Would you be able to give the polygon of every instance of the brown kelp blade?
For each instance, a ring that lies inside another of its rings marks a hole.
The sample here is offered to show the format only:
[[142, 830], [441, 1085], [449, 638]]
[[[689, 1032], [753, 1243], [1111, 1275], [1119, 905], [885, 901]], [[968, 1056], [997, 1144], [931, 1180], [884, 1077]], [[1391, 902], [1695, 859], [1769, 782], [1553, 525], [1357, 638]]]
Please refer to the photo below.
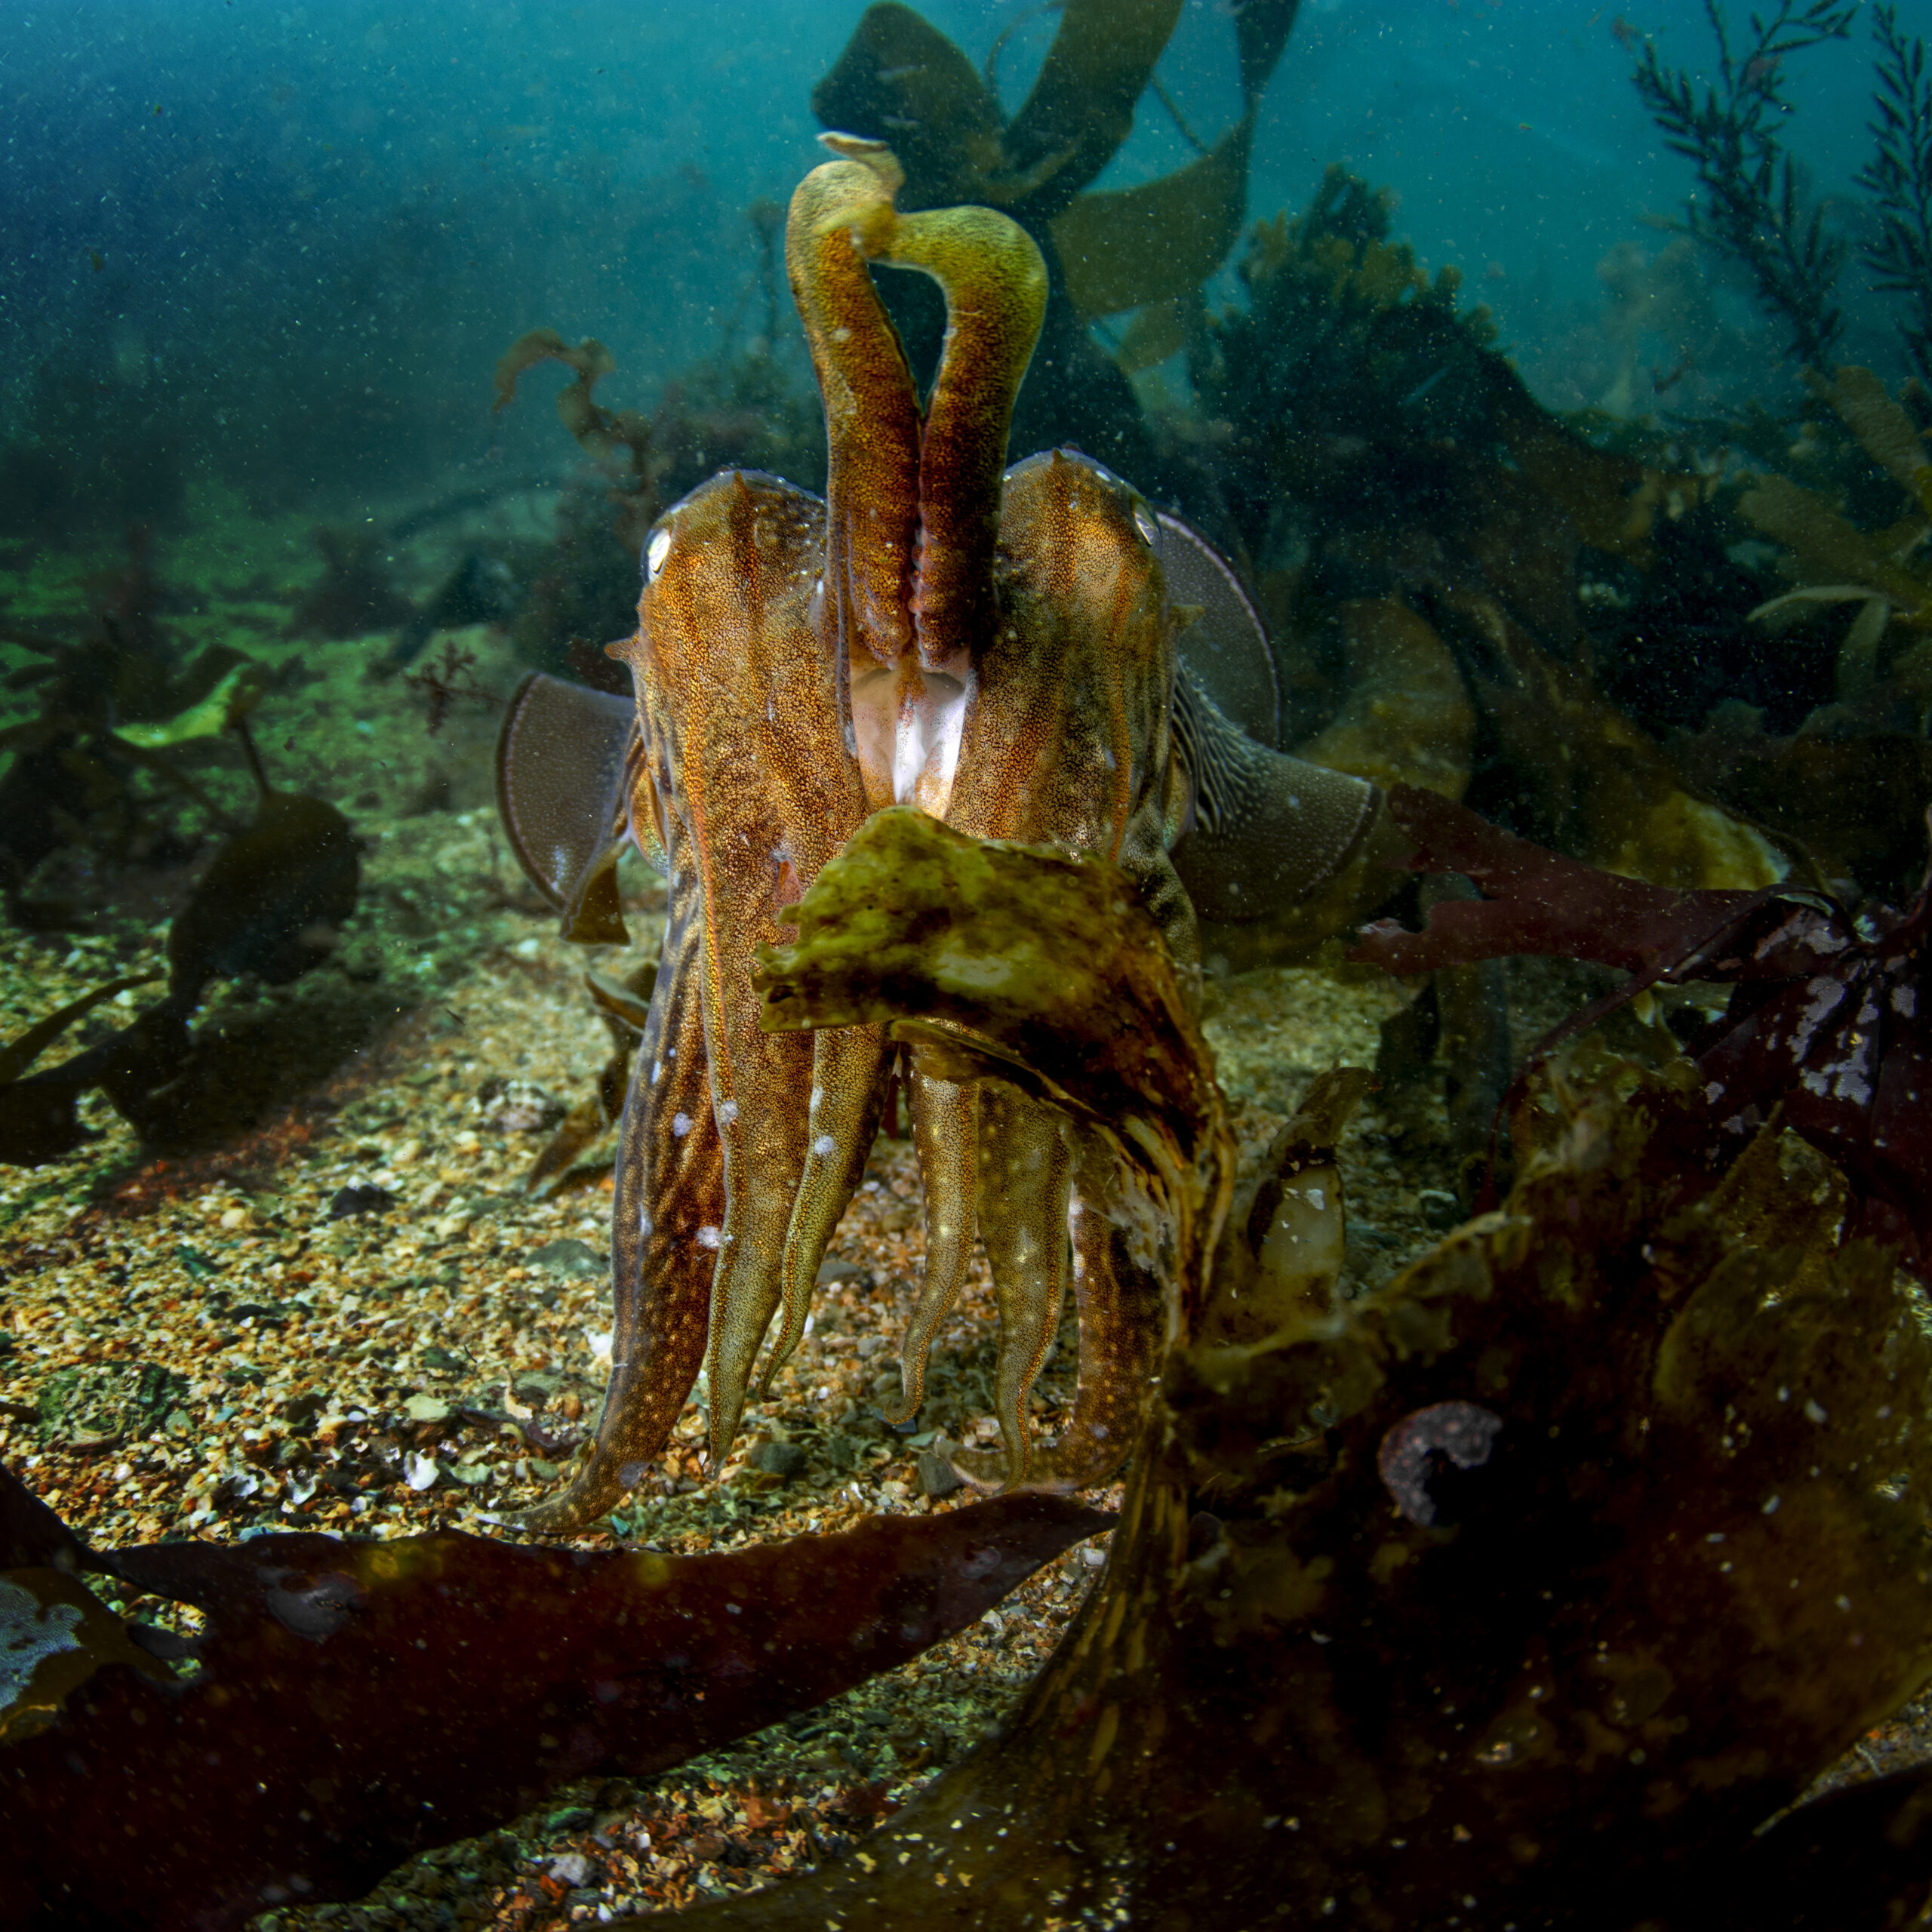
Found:
[[1180, 16], [1180, 0], [1069, 0], [1061, 9], [1059, 29], [1027, 98], [1004, 131], [1001, 143], [1010, 166], [1018, 171], [1038, 170], [1043, 178], [1032, 212], [1044, 214], [1064, 206], [1100, 174], [1131, 129], [1134, 109]]
[[906, 167], [935, 205], [983, 199], [977, 192], [987, 152], [998, 135], [1002, 122], [998, 101], [972, 63], [955, 44], [909, 7], [888, 0], [868, 8], [837, 61], [812, 89], [811, 106], [821, 125], [891, 139]]
[[496, 748], [496, 785], [500, 814], [513, 851], [526, 875], [564, 918], [565, 936], [593, 943], [622, 943], [626, 937], [617, 892], [615, 866], [626, 830], [627, 756], [636, 731], [632, 700], [532, 672], [518, 688], [506, 709]]
[[1082, 194], [1050, 224], [1069, 299], [1082, 319], [1116, 314], [1146, 305], [1188, 297], [1219, 269], [1238, 238], [1245, 209], [1254, 120], [1244, 115], [1207, 155], [1155, 181], [1119, 190]]
[[1419, 788], [1398, 786], [1389, 795], [1389, 810], [1411, 848], [1406, 864], [1416, 871], [1462, 872], [1484, 894], [1479, 900], [1445, 901], [1432, 906], [1424, 931], [1412, 934], [1386, 921], [1366, 928], [1350, 958], [1398, 974], [1414, 974], [1518, 952], [1584, 959], [1650, 975], [1688, 960], [1728, 930], [1743, 914], [1780, 893], [1675, 890], [1614, 874], [1518, 838], [1452, 801]]
[[0, 1921], [26, 1932], [138, 1925], [155, 1932], [219, 1932], [279, 1903], [355, 1898], [411, 1852], [498, 1824], [566, 1780], [608, 1771], [644, 1776], [816, 1704], [970, 1623], [1039, 1564], [1112, 1519], [1060, 1498], [1004, 1498], [936, 1517], [871, 1518], [852, 1531], [702, 1558], [542, 1550], [446, 1533], [383, 1542], [275, 1534], [236, 1546], [185, 1541], [95, 1555], [91, 1561], [138, 1589], [200, 1605], [211, 1620], [192, 1682], [159, 1686], [109, 1662], [69, 1696], [60, 1721], [0, 1757]]

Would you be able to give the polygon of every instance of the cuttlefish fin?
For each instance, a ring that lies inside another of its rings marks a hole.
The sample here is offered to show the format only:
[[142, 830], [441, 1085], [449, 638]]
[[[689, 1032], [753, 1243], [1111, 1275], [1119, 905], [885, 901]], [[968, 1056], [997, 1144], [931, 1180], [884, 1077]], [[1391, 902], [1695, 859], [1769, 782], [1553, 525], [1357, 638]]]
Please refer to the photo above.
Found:
[[1223, 715], [1183, 667], [1176, 675], [1173, 727], [1175, 756], [1186, 768], [1192, 787], [1187, 820], [1171, 851], [1172, 861], [1199, 918], [1204, 922], [1237, 924], [1271, 917], [1315, 894], [1357, 860], [1384, 814], [1380, 789], [1367, 780], [1267, 749], [1247, 737]]
[[627, 937], [617, 894], [616, 866], [627, 831], [626, 809], [638, 744], [634, 701], [534, 672], [523, 679], [506, 709], [497, 740], [495, 776], [500, 814], [519, 866], [561, 915], [565, 937], [585, 943], [623, 943]]
[[1124, 1460], [1139, 1435], [1172, 1330], [1172, 1297], [1167, 1287], [1161, 1250], [1170, 1235], [1160, 1211], [1128, 1182], [1115, 1149], [1089, 1129], [1074, 1128], [1077, 1167], [1069, 1219], [1072, 1251], [1072, 1283], [1078, 1318], [1078, 1380], [1072, 1411], [1051, 1449], [1035, 1451], [1029, 1473], [1029, 1485], [1069, 1491], [1104, 1481]]

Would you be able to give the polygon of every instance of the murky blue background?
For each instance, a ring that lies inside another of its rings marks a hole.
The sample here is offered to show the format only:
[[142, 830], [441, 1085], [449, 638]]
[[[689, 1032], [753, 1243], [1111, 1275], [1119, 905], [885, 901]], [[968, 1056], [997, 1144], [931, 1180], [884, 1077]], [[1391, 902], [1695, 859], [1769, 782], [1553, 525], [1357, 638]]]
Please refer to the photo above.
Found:
[[[0, 408], [51, 355], [133, 392], [189, 384], [212, 435], [258, 440], [253, 460], [294, 491], [354, 486], [357, 469], [470, 461], [489, 446], [488, 369], [504, 343], [533, 324], [608, 340], [621, 367], [611, 394], [641, 401], [754, 312], [748, 203], [783, 198], [816, 157], [808, 96], [863, 11], [857, 0], [556, 5], [472, 0], [408, 8], [362, 0], [288, 7], [226, 0], [19, 5], [0, 17]], [[1546, 388], [1561, 318], [1602, 300], [1599, 264], [1621, 243], [1654, 251], [1690, 184], [1688, 165], [1664, 153], [1629, 83], [1638, 34], [1654, 35], [1667, 60], [1702, 67], [1713, 51], [1701, 8], [1681, 0], [1630, 14], [1569, 0], [1307, 0], [1266, 102], [1255, 149], [1251, 216], [1302, 208], [1326, 162], [1340, 158], [1399, 195], [1398, 228], [1429, 266], [1454, 261]], [[1867, 149], [1869, 46], [1863, 27], [1851, 42], [1811, 52], [1790, 78], [1791, 140], [1824, 195], [1842, 194]], [[1211, 140], [1238, 111], [1229, 0], [1191, 0], [1160, 75], [1198, 133]], [[1191, 158], [1170, 118], [1151, 97], [1103, 186], [1151, 177]], [[1024, 6], [935, 0], [923, 11], [977, 62]], [[1022, 22], [1002, 54], [999, 78], [1009, 108], [1022, 98], [1057, 20], [1039, 12]], [[267, 408], [268, 392], [297, 385], [329, 398], [326, 423]], [[503, 431], [515, 457], [549, 427], [512, 421]], [[1761, 327], [1716, 276], [1741, 328]], [[1866, 349], [1854, 290], [1851, 359]]]

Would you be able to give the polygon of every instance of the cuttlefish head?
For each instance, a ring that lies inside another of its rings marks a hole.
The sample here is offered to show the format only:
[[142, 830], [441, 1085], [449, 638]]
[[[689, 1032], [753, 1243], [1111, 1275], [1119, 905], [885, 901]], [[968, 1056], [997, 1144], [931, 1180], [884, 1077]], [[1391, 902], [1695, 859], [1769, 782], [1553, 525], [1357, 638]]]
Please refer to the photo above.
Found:
[[[1100, 1139], [1010, 1086], [949, 1075], [949, 1064], [865, 1026], [806, 1033], [771, 1029], [756, 977], [761, 949], [783, 942], [817, 874], [872, 811], [910, 804], [974, 835], [1103, 852], [1136, 880], [1178, 959], [1195, 956], [1195, 912], [1169, 849], [1222, 836], [1251, 790], [1239, 754], [1204, 822], [1194, 779], [1203, 731], [1247, 743], [1176, 676], [1177, 611], [1167, 595], [1156, 520], [1131, 488], [1082, 456], [1057, 451], [1004, 469], [1008, 423], [1045, 308], [1046, 269], [1025, 232], [987, 208], [899, 212], [897, 164], [879, 145], [829, 136], [835, 158], [807, 176], [789, 211], [787, 267], [825, 408], [830, 459], [824, 503], [770, 475], [728, 472], [668, 511], [648, 536], [637, 632], [620, 647], [636, 685], [636, 733], [628, 760], [602, 759], [622, 793], [615, 811], [667, 871], [668, 932], [623, 1124], [614, 1214], [614, 1371], [591, 1459], [567, 1492], [525, 1518], [534, 1527], [567, 1528], [601, 1513], [644, 1478], [703, 1369], [714, 1469], [727, 1457], [755, 1377], [772, 1376], [801, 1339], [825, 1248], [861, 1177], [894, 1069], [907, 1094], [926, 1200], [928, 1265], [902, 1349], [901, 1423], [919, 1407], [928, 1348], [962, 1287], [976, 1235], [989, 1255], [1001, 1324], [996, 1392], [1004, 1461], [958, 1460], [971, 1479], [1076, 1487], [1103, 1478], [1125, 1454], [1170, 1326], [1158, 1249]], [[943, 358], [924, 408], [872, 281], [874, 264], [921, 270], [940, 282], [949, 310]], [[1032, 1442], [1028, 1397], [1056, 1334], [1069, 1281], [1078, 1300], [1080, 1357], [1074, 1412], [1051, 1451]]]

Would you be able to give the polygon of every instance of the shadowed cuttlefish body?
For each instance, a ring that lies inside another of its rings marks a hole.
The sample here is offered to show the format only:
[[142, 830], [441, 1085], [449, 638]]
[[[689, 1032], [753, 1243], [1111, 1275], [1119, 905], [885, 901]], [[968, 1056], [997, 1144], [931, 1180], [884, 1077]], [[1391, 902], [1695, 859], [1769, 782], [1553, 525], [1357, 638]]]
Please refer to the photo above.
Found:
[[[808, 1033], [765, 1030], [755, 971], [761, 948], [780, 943], [820, 869], [872, 811], [913, 804], [970, 835], [1103, 853], [1137, 882], [1177, 960], [1198, 958], [1201, 923], [1251, 921], [1309, 898], [1392, 838], [1374, 786], [1269, 750], [1230, 721], [1202, 687], [1216, 676], [1272, 742], [1274, 678], [1264, 638], [1231, 572], [1193, 534], [1087, 457], [1059, 450], [1004, 468], [1011, 406], [1041, 325], [1048, 274], [1036, 245], [1006, 217], [977, 206], [900, 214], [897, 162], [879, 144], [828, 135], [835, 155], [799, 185], [788, 214], [786, 265], [824, 405], [830, 456], [826, 500], [762, 473], [721, 474], [667, 511], [646, 540], [638, 630], [611, 651], [632, 666], [635, 706], [539, 675], [513, 701], [500, 746], [499, 794], [513, 844], [576, 937], [621, 937], [613, 869], [621, 838], [632, 838], [669, 878], [664, 951], [623, 1118], [613, 1212], [614, 1367], [594, 1448], [570, 1487], [521, 1520], [560, 1531], [601, 1515], [645, 1478], [704, 1368], [714, 1469], [728, 1454], [771, 1322], [764, 1386], [798, 1343], [826, 1247], [860, 1178], [897, 1061], [924, 1188], [928, 1260], [901, 1349], [900, 1425], [918, 1409], [928, 1348], [962, 1287], [976, 1232], [989, 1256], [1000, 1325], [996, 1397], [1004, 1459], [957, 1458], [968, 1481], [1075, 1489], [1106, 1478], [1127, 1454], [1166, 1341], [1170, 1315], [1158, 1238], [1119, 1191], [1113, 1154], [1097, 1134], [1005, 1084], [949, 1081], [943, 1061], [863, 1025]], [[949, 311], [943, 355], [925, 408], [871, 277], [870, 263], [924, 270], [940, 284]], [[1057, 1444], [1032, 1441], [1027, 1398], [1055, 1334], [1070, 1273], [1080, 1330], [1077, 1395]]]

